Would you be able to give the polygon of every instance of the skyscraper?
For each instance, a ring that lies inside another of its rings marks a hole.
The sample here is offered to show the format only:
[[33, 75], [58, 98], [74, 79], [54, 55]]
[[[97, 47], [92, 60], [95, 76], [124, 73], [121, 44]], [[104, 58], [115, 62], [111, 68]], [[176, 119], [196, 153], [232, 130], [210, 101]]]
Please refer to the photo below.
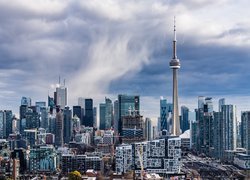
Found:
[[208, 113], [212, 113], [213, 111], [213, 106], [212, 97], [206, 97], [205, 100], [205, 102], [207, 106], [207, 111]]
[[242, 148], [246, 148], [247, 144], [247, 124], [249, 120], [250, 122], [250, 111], [243, 111], [245, 112], [241, 112], [241, 127], [240, 131], [241, 137], [241, 146]]
[[198, 109], [203, 108], [205, 103], [205, 97], [203, 96], [198, 96]]
[[8, 135], [12, 133], [12, 127], [13, 115], [11, 110], [5, 110], [4, 113], [5, 111], [6, 123], [6, 138], [10, 136]]
[[27, 112], [25, 114], [26, 124], [26, 128], [29, 129], [39, 128], [40, 126], [40, 116], [36, 110], [36, 108], [28, 108]]
[[105, 117], [106, 107], [105, 103], [101, 103], [99, 106], [99, 115], [100, 119], [99, 117], [100, 121], [100, 124], [99, 129], [101, 130], [105, 130]]
[[118, 133], [122, 134], [122, 117], [125, 116], [129, 115], [133, 112], [138, 115], [141, 113], [139, 113], [140, 107], [140, 100], [139, 96], [127, 95], [118, 95], [118, 118], [119, 116], [118, 125]]
[[73, 118], [75, 115], [80, 119], [81, 125], [83, 125], [84, 115], [84, 108], [83, 110], [82, 106], [78, 106], [80, 105], [76, 106], [73, 106]]
[[29, 107], [31, 106], [31, 98], [27, 97], [22, 97], [21, 101], [21, 105], [25, 105]]
[[244, 127], [245, 133], [244, 132], [245, 136], [243, 139], [245, 142], [246, 154], [249, 155], [250, 155], [250, 111], [244, 111], [246, 112], [242, 112], [242, 119], [243, 117], [245, 124], [244, 122], [245, 129]]
[[246, 153], [237, 153], [235, 157], [234, 158], [234, 164], [235, 164], [242, 168], [246, 170], [246, 169], [249, 170], [250, 168], [250, 163], [249, 165], [250, 159], [250, 111], [245, 111], [241, 113], [241, 117], [242, 127], [241, 132], [242, 140], [242, 144], [245, 149], [246, 149]]
[[214, 133], [213, 138], [214, 138], [213, 143], [214, 151], [213, 156], [216, 158], [220, 158], [222, 157], [223, 149], [222, 139], [223, 133], [223, 126], [222, 122], [223, 124], [222, 117], [222, 112], [215, 112], [213, 113], [214, 115], [214, 124], [213, 129]]
[[115, 100], [114, 103], [114, 129], [117, 134], [118, 131], [118, 127], [119, 117], [119, 113], [118, 100]]
[[189, 117], [189, 109], [185, 106], [181, 106], [181, 116], [180, 125], [182, 132], [183, 133], [190, 128]]
[[57, 107], [56, 112], [56, 117], [55, 121], [56, 119], [55, 128], [55, 145], [58, 146], [62, 146], [63, 144], [63, 130], [64, 126], [63, 122], [64, 124], [63, 117], [64, 119], [62, 111], [59, 107]]
[[93, 111], [93, 100], [91, 99], [85, 99], [85, 114], [84, 118], [83, 125], [87, 127], [87, 126], [89, 127], [93, 127], [94, 123], [94, 119], [93, 114], [94, 116]]
[[28, 106], [26, 105], [21, 105], [19, 111], [20, 119], [19, 117], [20, 121], [20, 134], [23, 134], [24, 132], [25, 127], [26, 129], [26, 116], [25, 115], [28, 110]]
[[67, 88], [65, 86], [59, 85], [60, 86], [56, 88], [55, 96], [54, 100], [55, 98], [56, 104], [58, 107], [59, 105], [61, 109], [65, 109], [64, 108], [67, 104]]
[[4, 111], [0, 111], [0, 137], [1, 139], [6, 138], [6, 121], [5, 112]]
[[47, 131], [49, 127], [48, 117], [49, 115], [49, 111], [47, 107], [41, 107], [40, 109], [41, 123], [40, 123], [42, 128], [46, 129]]
[[207, 155], [212, 152], [209, 150], [212, 148], [213, 144], [213, 124], [213, 114], [208, 112], [207, 104], [204, 104], [204, 108], [199, 108], [197, 112], [198, 126], [198, 135], [199, 133], [198, 139], [198, 143], [199, 145], [198, 150], [200, 153], [204, 153]]
[[173, 130], [172, 134], [175, 136], [178, 135], [176, 136], [180, 135], [180, 123], [179, 118], [178, 101], [178, 70], [180, 67], [180, 62], [178, 58], [177, 57], [177, 49], [176, 42], [177, 42], [176, 38], [176, 34], [175, 21], [174, 23], [174, 32], [173, 49], [173, 57], [169, 64], [171, 70], [172, 68], [173, 70], [173, 106], [173, 112], [172, 116], [173, 124]]
[[221, 106], [224, 105], [225, 105], [225, 98], [221, 98], [220, 100], [219, 98], [218, 107], [219, 112], [221, 112]]
[[97, 125], [97, 107], [93, 107], [93, 127], [95, 127], [96, 129]]
[[113, 106], [112, 101], [108, 98], [105, 97], [105, 103], [101, 103], [99, 107], [100, 107], [100, 115], [99, 113], [100, 117], [100, 128], [101, 130], [110, 129], [113, 124], [112, 125], [113, 121]]
[[222, 141], [224, 153], [225, 150], [235, 150], [236, 148], [237, 133], [236, 130], [236, 107], [233, 105], [222, 105], [222, 110], [223, 130], [223, 137], [222, 135], [223, 141]]
[[64, 126], [63, 131], [64, 131], [63, 135], [64, 139], [64, 143], [69, 143], [70, 139], [72, 134], [71, 133], [72, 130], [71, 129], [72, 113], [72, 112], [69, 107], [65, 107], [64, 112], [63, 110], [64, 118], [63, 117], [64, 124], [63, 122]]
[[145, 136], [147, 141], [151, 141], [152, 139], [152, 122], [150, 118], [146, 118], [145, 123]]
[[159, 126], [160, 124], [160, 128], [161, 132], [163, 130], [167, 130], [167, 117], [168, 113], [167, 108], [167, 100], [165, 99], [162, 98], [164, 97], [161, 97], [160, 102], [160, 122]]
[[113, 106], [112, 102], [109, 98], [105, 98], [105, 103], [106, 107], [105, 111], [106, 109], [105, 116], [105, 129], [110, 129], [113, 125]]

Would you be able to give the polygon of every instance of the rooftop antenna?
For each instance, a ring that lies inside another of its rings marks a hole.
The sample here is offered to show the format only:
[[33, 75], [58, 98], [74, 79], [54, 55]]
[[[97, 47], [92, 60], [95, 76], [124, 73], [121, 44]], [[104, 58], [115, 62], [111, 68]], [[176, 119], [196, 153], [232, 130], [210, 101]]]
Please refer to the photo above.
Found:
[[59, 86], [60, 84], [60, 74], [59, 76]]
[[66, 83], [66, 79], [64, 79], [64, 87]]

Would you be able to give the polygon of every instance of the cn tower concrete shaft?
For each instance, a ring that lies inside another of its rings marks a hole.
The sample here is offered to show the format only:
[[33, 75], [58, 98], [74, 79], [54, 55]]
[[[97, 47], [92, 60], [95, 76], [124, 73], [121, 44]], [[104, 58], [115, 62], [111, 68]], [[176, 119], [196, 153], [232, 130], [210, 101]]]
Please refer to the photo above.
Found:
[[174, 67], [173, 72], [173, 101], [172, 99], [173, 105], [173, 113], [172, 117], [173, 123], [173, 128], [172, 132], [174, 136], [176, 136], [180, 135], [180, 122], [179, 117], [178, 100], [178, 69], [175, 69]]

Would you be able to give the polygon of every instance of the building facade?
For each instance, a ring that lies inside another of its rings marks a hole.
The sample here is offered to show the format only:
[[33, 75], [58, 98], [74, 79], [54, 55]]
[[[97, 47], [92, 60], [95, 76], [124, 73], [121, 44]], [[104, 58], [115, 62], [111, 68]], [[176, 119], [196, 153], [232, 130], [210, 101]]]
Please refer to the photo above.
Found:
[[161, 139], [136, 143], [129, 145], [123, 145], [116, 147], [116, 174], [122, 174], [130, 171], [134, 171], [138, 176], [141, 172], [141, 164], [143, 164], [143, 168], [145, 172], [151, 173], [155, 173], [163, 175], [168, 174], [178, 173], [180, 169], [181, 165], [181, 139], [178, 137], [170, 137], [165, 139]]
[[121, 136], [122, 134], [122, 118], [125, 116], [129, 115], [133, 112], [138, 115], [140, 114], [140, 100], [139, 96], [127, 95], [118, 95], [118, 118], [119, 116], [118, 125], [118, 132]]

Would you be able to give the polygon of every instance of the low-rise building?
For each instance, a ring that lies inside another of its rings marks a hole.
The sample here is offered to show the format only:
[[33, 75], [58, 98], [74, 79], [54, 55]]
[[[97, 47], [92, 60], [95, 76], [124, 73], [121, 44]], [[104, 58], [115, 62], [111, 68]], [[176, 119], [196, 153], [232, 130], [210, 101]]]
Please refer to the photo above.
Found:
[[92, 169], [96, 171], [100, 171], [101, 169], [101, 163], [102, 159], [98, 156], [79, 155], [72, 154], [63, 154], [61, 159], [62, 171], [64, 174], [68, 174], [68, 173], [76, 170], [82, 173], [86, 172], [87, 170]]
[[50, 145], [43, 145], [39, 146], [34, 146], [31, 150], [30, 148], [29, 163], [29, 171], [32, 172], [43, 172], [54, 171], [56, 170], [57, 160], [56, 162], [57, 157], [56, 152], [54, 146]]

